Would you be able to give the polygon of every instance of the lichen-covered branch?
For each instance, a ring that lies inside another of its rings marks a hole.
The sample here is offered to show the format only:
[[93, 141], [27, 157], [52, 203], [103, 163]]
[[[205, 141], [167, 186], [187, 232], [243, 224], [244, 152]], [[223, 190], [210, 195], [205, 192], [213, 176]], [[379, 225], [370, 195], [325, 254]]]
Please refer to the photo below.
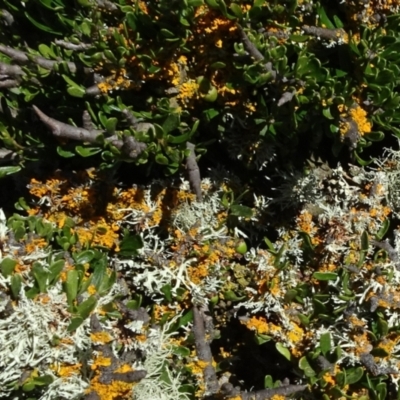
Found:
[[227, 399], [235, 397], [244, 400], [264, 400], [271, 399], [274, 395], [288, 396], [295, 393], [303, 391], [307, 388], [307, 385], [292, 385], [286, 382], [279, 387], [250, 392], [241, 391], [240, 388], [235, 387], [229, 382], [223, 383], [220, 387], [215, 369], [212, 364], [213, 360], [210, 343], [206, 338], [206, 317], [204, 313], [198, 306], [193, 306], [193, 332], [195, 341], [196, 353], [199, 360], [206, 363], [203, 373], [206, 390], [206, 395], [210, 398], [220, 398]]
[[215, 369], [212, 364], [213, 360], [211, 349], [209, 344], [206, 340], [205, 323], [202, 311], [199, 310], [198, 306], [193, 306], [193, 332], [195, 340], [195, 344], [197, 356], [200, 361], [207, 363], [203, 371], [203, 375], [206, 387], [206, 394], [216, 394], [219, 390], [219, 385]]
[[231, 383], [224, 383], [221, 388], [221, 392], [225, 398], [233, 398], [231, 397], [239, 398], [242, 400], [267, 400], [273, 398], [273, 396], [288, 396], [295, 393], [303, 391], [307, 388], [307, 385], [291, 385], [289, 384], [274, 388], [265, 389], [257, 391], [247, 392], [241, 391], [237, 388], [234, 388]]
[[186, 160], [186, 166], [189, 178], [189, 181], [196, 196], [198, 201], [202, 201], [201, 180], [200, 171], [198, 166], [194, 149], [195, 149], [195, 145], [187, 141], [186, 147], [190, 152]]
[[[102, 388], [102, 385], [108, 385], [115, 381], [130, 383], [138, 382], [146, 377], [147, 372], [143, 370], [132, 370], [124, 372], [117, 371], [123, 366], [128, 370], [130, 367], [123, 358], [117, 358], [109, 344], [99, 344], [93, 346], [97, 354], [101, 354], [104, 359], [108, 359], [108, 365], [98, 367], [95, 371], [95, 373], [91, 380], [94, 384], [89, 388], [88, 393], [85, 397], [85, 400], [98, 399], [102, 399], [97, 392], [97, 388]], [[90, 322], [91, 333], [94, 334], [104, 331], [96, 315], [92, 314]], [[137, 358], [135, 354], [132, 354], [133, 359]]]
[[343, 39], [346, 34], [346, 33], [342, 28], [338, 29], [330, 29], [321, 27], [309, 26], [302, 26], [302, 29], [306, 34], [324, 39], [330, 41], [338, 41], [341, 39]]

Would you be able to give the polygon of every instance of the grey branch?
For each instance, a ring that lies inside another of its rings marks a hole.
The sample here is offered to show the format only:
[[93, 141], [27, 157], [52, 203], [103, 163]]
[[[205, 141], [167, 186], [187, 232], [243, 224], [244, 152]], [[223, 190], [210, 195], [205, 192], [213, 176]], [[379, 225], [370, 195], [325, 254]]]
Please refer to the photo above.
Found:
[[11, 26], [14, 22], [14, 19], [11, 13], [10, 14], [7, 10], [1, 9], [0, 10], [0, 19], [2, 19], [3, 20], [5, 25], [7, 26]]
[[37, 107], [33, 104], [33, 108], [36, 113], [41, 121], [51, 130], [54, 136], [92, 143], [95, 143], [96, 137], [100, 134], [104, 131], [90, 131], [86, 129], [82, 128], [75, 127], [71, 125], [61, 122], [49, 117], [45, 114]]
[[198, 166], [194, 149], [195, 149], [195, 145], [187, 141], [186, 147], [190, 152], [186, 160], [186, 167], [188, 172], [189, 180], [193, 190], [196, 195], [198, 201], [202, 202], [201, 180], [200, 171]]
[[291, 101], [296, 92], [294, 89], [292, 92], [284, 92], [280, 99], [279, 100], [277, 104], [278, 108], [286, 103]]
[[13, 88], [18, 86], [19, 85], [19, 81], [17, 80], [11, 79], [7, 79], [5, 80], [1, 80], [0, 83], [0, 88]]
[[[33, 105], [33, 109], [40, 119], [52, 132], [54, 136], [64, 138], [91, 143], [96, 143], [96, 138], [100, 135], [106, 133], [102, 130], [95, 130], [88, 112], [86, 110], [83, 114], [83, 128], [73, 126], [54, 119], [46, 115], [37, 107]], [[117, 135], [114, 135], [105, 139], [105, 141], [113, 145], [118, 149], [122, 151], [130, 157], [134, 159], [138, 157], [147, 147], [146, 143], [139, 142], [133, 137], [124, 135], [121, 140]]]
[[311, 26], [303, 26], [302, 29], [305, 33], [312, 36], [319, 37], [326, 40], [332, 40], [337, 42], [338, 41], [343, 38], [346, 32], [342, 29], [331, 29], [319, 27]]
[[[56, 61], [47, 59], [41, 56], [37, 56], [25, 53], [25, 52], [0, 44], [0, 52], [7, 55], [14, 61], [25, 64], [31, 61], [45, 69], [53, 69], [55, 65], [63, 61], [61, 59]], [[73, 73], [78, 71], [79, 67], [76, 63], [72, 62], [66, 62], [69, 70]], [[82, 67], [83, 71], [88, 74], [93, 72], [92, 68]]]
[[60, 46], [68, 50], [79, 51], [83, 51], [88, 49], [92, 47], [92, 45], [87, 43], [82, 43], [76, 44], [62, 40], [55, 39], [55, 44]]
[[83, 128], [89, 131], [91, 131], [95, 130], [95, 128], [89, 113], [87, 110], [84, 110], [82, 118]]
[[[257, 48], [251, 41], [246, 33], [243, 29], [239, 24], [237, 24], [244, 46], [248, 53], [257, 61], [262, 61], [264, 60], [264, 56], [262, 54]], [[274, 80], [277, 76], [277, 72], [273, 69], [272, 64], [271, 62], [266, 62], [263, 66], [266, 71], [271, 73]]]
[[100, 7], [105, 9], [108, 11], [117, 11], [118, 9], [118, 7], [112, 2], [108, 0], [96, 0], [96, 4]]
[[10, 77], [14, 77], [21, 76], [25, 75], [25, 73], [20, 66], [16, 65], [12, 65], [1, 62], [0, 63], [0, 75], [5, 75]]
[[262, 61], [264, 60], [264, 56], [262, 54], [251, 41], [248, 36], [240, 25], [238, 24], [237, 26], [239, 30], [240, 35], [244, 45], [249, 54], [257, 61]]
[[101, 95], [101, 93], [102, 93], [97, 84], [94, 85], [89, 87], [85, 89], [85, 93], [86, 95], [95, 97], [96, 96]]
[[122, 113], [133, 128], [136, 129], [137, 125], [138, 125], [139, 121], [129, 109], [124, 109], [122, 112]]
[[123, 144], [122, 148], [123, 152], [129, 156], [131, 158], [135, 159], [145, 150], [146, 150], [147, 146], [146, 144], [138, 141], [132, 136], [128, 136], [124, 135], [122, 141], [123, 139]]

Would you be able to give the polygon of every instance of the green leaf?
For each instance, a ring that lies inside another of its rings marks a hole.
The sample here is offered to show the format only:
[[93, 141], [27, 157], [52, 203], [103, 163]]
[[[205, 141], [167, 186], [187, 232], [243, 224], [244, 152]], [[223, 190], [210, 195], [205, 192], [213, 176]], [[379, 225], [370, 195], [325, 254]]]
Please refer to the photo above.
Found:
[[323, 114], [325, 118], [332, 120], [334, 119], [334, 118], [331, 113], [330, 108], [324, 108], [322, 111]]
[[344, 25], [338, 16], [335, 14], [333, 17], [333, 19], [337, 28], [340, 29], [338, 28], [343, 28], [344, 26]]
[[34, 383], [38, 386], [42, 386], [49, 385], [54, 381], [54, 378], [52, 376], [48, 375], [41, 375], [43, 376], [36, 377], [33, 379]]
[[64, 284], [64, 289], [66, 293], [67, 297], [67, 301], [69, 305], [72, 305], [74, 300], [76, 299], [78, 291], [79, 275], [77, 270], [71, 270], [67, 272], [67, 276], [66, 280]]
[[84, 320], [86, 319], [95, 308], [97, 303], [97, 300], [95, 296], [90, 296], [89, 298], [80, 304], [77, 308], [77, 314]]
[[7, 257], [2, 260], [0, 264], [0, 269], [2, 273], [3, 276], [6, 277], [10, 276], [14, 271], [16, 264], [17, 266], [17, 261]]
[[63, 269], [65, 264], [65, 260], [64, 259], [60, 259], [53, 263], [51, 265], [49, 269], [50, 270], [49, 279], [49, 284], [54, 284], [61, 273]]
[[138, 250], [143, 247], [143, 243], [142, 238], [138, 235], [132, 235], [126, 232], [125, 230], [125, 234], [120, 244], [120, 249], [119, 254], [125, 257], [134, 256], [138, 254]]
[[291, 41], [298, 42], [305, 42], [309, 40], [309, 36], [305, 35], [299, 35], [293, 34], [289, 36], [289, 40]]
[[70, 332], [76, 330], [83, 322], [85, 320], [80, 317], [75, 317], [73, 318], [72, 318], [70, 323], [68, 327], [67, 326], [67, 331]]
[[188, 132], [184, 134], [179, 136], [168, 135], [167, 138], [168, 143], [175, 144], [183, 143], [188, 141], [191, 138], [192, 134], [191, 132]]
[[261, 7], [265, 4], [266, 0], [254, 0], [254, 2], [253, 6], [256, 7], [260, 8]]
[[86, 93], [85, 89], [76, 87], [69, 86], [67, 89], [68, 94], [69, 94], [74, 97], [82, 98]]
[[223, 295], [225, 300], [234, 301], [238, 301], [242, 300], [247, 297], [245, 296], [240, 296], [240, 297], [235, 294], [232, 290], [228, 290], [228, 291], [223, 292]]
[[58, 146], [57, 147], [57, 152], [61, 157], [66, 158], [70, 158], [75, 156], [76, 154], [73, 152], [72, 152], [62, 149], [62, 147]]
[[277, 254], [277, 250], [275, 248], [274, 244], [266, 237], [264, 237], [264, 240], [268, 247], [268, 251], [272, 254], [275, 255]]
[[83, 252], [73, 254], [73, 257], [77, 264], [81, 264], [90, 263], [93, 259], [95, 255], [95, 252], [92, 250], [84, 250], [86, 251], [81, 251]]
[[29, 380], [29, 381], [23, 384], [22, 389], [25, 392], [29, 392], [35, 389], [35, 384], [33, 380]]
[[286, 359], [290, 361], [291, 359], [291, 354], [288, 348], [283, 345], [279, 342], [276, 343], [276, 348], [279, 353], [283, 355]]
[[346, 369], [346, 382], [348, 386], [357, 382], [362, 378], [364, 371], [362, 367], [356, 367], [354, 368]]
[[28, 211], [30, 208], [26, 202], [26, 200], [22, 197], [21, 196], [15, 204], [14, 202], [14, 207], [19, 211]]
[[305, 250], [309, 252], [313, 252], [313, 251], [316, 246], [312, 244], [312, 241], [310, 235], [306, 232], [299, 232], [300, 236], [303, 240], [303, 246]]
[[318, 280], [321, 281], [336, 280], [338, 276], [338, 274], [330, 272], [316, 272], [312, 274], [313, 278]]
[[237, 216], [245, 218], [251, 218], [253, 215], [253, 210], [250, 208], [246, 206], [241, 205], [237, 205], [233, 204], [230, 208], [231, 215]]
[[367, 252], [369, 247], [369, 240], [367, 231], [363, 231], [362, 235], [361, 236], [361, 250]]
[[103, 53], [107, 59], [111, 61], [112, 63], [117, 64], [118, 64], [118, 59], [117, 59], [112, 51], [108, 49], [105, 49]]
[[19, 166], [3, 166], [5, 167], [0, 167], [0, 179], [6, 176], [19, 172], [21, 169], [21, 167]]
[[66, 75], [64, 74], [62, 74], [63, 79], [70, 85], [68, 86], [74, 87], [79, 89], [83, 89], [83, 87], [79, 85]]
[[189, 356], [191, 352], [189, 348], [182, 346], [173, 346], [172, 351], [173, 354], [179, 356], [183, 357], [187, 357]]
[[47, 288], [49, 274], [39, 262], [35, 262], [32, 267], [32, 271], [37, 284], [38, 284], [39, 290], [41, 293], [45, 293]]
[[169, 29], [162, 28], [161, 30], [160, 28], [160, 33], [165, 37], [169, 38], [173, 38], [175, 37], [174, 33], [168, 30]]
[[353, 151], [355, 152], [353, 153], [358, 163], [362, 166], [367, 166], [373, 162], [374, 160], [372, 159], [368, 161], [364, 160], [359, 156], [357, 151]]
[[336, 28], [334, 24], [331, 22], [326, 13], [324, 8], [322, 6], [318, 8], [317, 12], [320, 18], [320, 20], [325, 27], [329, 29], [334, 29]]
[[388, 334], [389, 330], [389, 326], [387, 322], [384, 319], [380, 318], [378, 320], [378, 326], [379, 332], [382, 337], [384, 337]]
[[173, 300], [172, 295], [172, 288], [170, 284], [166, 284], [161, 288], [161, 292], [165, 295], [165, 299], [169, 302], [171, 302]]
[[230, 6], [231, 11], [233, 12], [236, 17], [241, 18], [242, 18], [243, 15], [241, 7], [237, 4], [235, 3], [231, 3]]
[[136, 31], [137, 27], [136, 21], [136, 17], [134, 13], [130, 12], [129, 12], [125, 14], [125, 19], [129, 27], [134, 31]]
[[264, 388], [273, 388], [274, 386], [274, 384], [273, 379], [271, 375], [266, 375], [264, 378]]
[[11, 278], [11, 291], [13, 295], [14, 299], [18, 299], [22, 284], [22, 278], [20, 274], [14, 274]]
[[387, 388], [386, 383], [382, 382], [376, 385], [376, 391], [378, 395], [378, 400], [386, 400], [387, 398]]
[[368, 140], [376, 142], [382, 141], [385, 137], [385, 135], [383, 132], [379, 131], [374, 131], [376, 132], [371, 132], [365, 135], [364, 137]]
[[254, 338], [255, 342], [259, 345], [261, 345], [270, 341], [271, 341], [272, 337], [269, 336], [264, 334], [256, 334]]
[[304, 327], [308, 327], [310, 324], [310, 318], [306, 316], [303, 314], [300, 313], [297, 315], [301, 323]]
[[98, 292], [105, 278], [106, 279], [108, 280], [107, 273], [107, 267], [106, 263], [101, 260], [99, 260], [99, 261], [95, 267], [94, 266], [94, 271], [92, 275], [92, 279], [91, 284], [95, 286]]
[[35, 26], [41, 30], [43, 30], [43, 31], [57, 35], [63, 35], [63, 33], [55, 31], [46, 25], [44, 25], [38, 22], [25, 11], [24, 14], [29, 21]]
[[134, 310], [135, 310], [139, 309], [141, 305], [143, 300], [143, 296], [139, 294], [134, 294], [133, 297], [133, 299], [127, 302], [126, 306], [131, 309]]
[[98, 147], [86, 147], [78, 145], [78, 146], [75, 147], [76, 152], [81, 156], [84, 157], [89, 157], [98, 153], [102, 151], [102, 149]]
[[155, 161], [159, 164], [164, 165], [168, 165], [169, 163], [169, 162], [168, 158], [163, 155], [164, 154], [159, 153], [157, 155], [156, 153]]
[[385, 219], [382, 224], [381, 228], [379, 230], [376, 234], [375, 237], [378, 241], [382, 240], [384, 236], [385, 236], [390, 226], [390, 221], [389, 219]]
[[53, 51], [50, 47], [44, 44], [40, 44], [38, 47], [39, 52], [46, 58], [50, 59], [52, 58], [56, 58], [56, 56]]
[[306, 357], [304, 355], [299, 361], [299, 368], [304, 371], [304, 374], [308, 377], [312, 377], [316, 375], [315, 371], [313, 370]]
[[185, 314], [181, 317], [179, 319], [176, 323], [171, 326], [167, 333], [171, 333], [175, 332], [180, 328], [188, 324], [193, 321], [193, 310], [191, 309]]
[[329, 332], [325, 332], [327, 333], [322, 334], [320, 338], [320, 345], [321, 351], [325, 357], [331, 350], [331, 336]]
[[105, 125], [105, 127], [108, 133], [113, 134], [114, 134], [116, 127], [118, 121], [117, 118], [113, 117], [108, 119]]
[[215, 8], [219, 8], [218, 3], [216, 0], [205, 0], [208, 5], [212, 8], [217, 9]]

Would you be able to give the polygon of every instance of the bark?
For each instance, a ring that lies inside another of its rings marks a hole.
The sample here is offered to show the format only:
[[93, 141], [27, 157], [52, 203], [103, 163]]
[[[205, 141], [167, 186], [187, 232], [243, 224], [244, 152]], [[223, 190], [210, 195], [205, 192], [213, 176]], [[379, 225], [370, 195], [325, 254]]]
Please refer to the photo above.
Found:
[[196, 196], [198, 201], [202, 202], [201, 180], [200, 171], [197, 163], [196, 156], [194, 151], [195, 145], [187, 141], [186, 146], [190, 152], [186, 160], [186, 166], [188, 173], [189, 177], [189, 181]]

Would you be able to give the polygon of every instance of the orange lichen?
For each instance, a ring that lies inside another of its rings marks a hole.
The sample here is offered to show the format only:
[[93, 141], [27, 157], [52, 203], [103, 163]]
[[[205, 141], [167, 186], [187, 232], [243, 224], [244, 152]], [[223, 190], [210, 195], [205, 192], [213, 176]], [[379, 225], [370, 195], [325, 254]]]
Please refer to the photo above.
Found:
[[101, 343], [103, 344], [111, 342], [113, 340], [110, 335], [110, 334], [104, 331], [99, 331], [101, 332], [95, 332], [90, 334], [90, 339], [91, 337], [92, 342], [97, 343]]

